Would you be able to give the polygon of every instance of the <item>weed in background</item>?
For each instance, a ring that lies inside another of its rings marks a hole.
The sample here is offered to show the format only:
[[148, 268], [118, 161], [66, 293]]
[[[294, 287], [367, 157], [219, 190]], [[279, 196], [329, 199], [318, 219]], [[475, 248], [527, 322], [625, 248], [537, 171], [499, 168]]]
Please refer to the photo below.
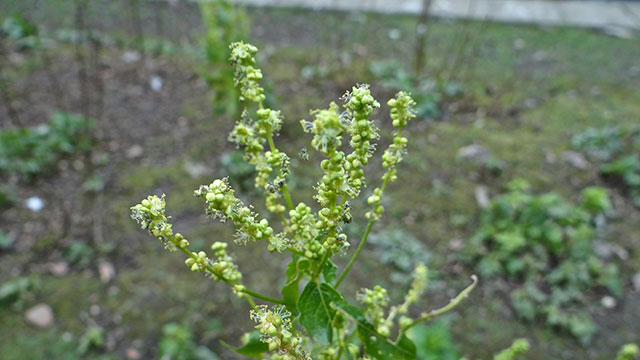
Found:
[[62, 113], [55, 113], [48, 124], [35, 128], [10, 128], [0, 132], [0, 174], [15, 174], [23, 179], [28, 180], [48, 170], [63, 156], [90, 150], [92, 145], [90, 131], [94, 125], [93, 121], [77, 115]]
[[593, 252], [592, 243], [596, 236], [594, 219], [607, 211], [611, 206], [605, 189], [593, 187], [583, 190], [581, 203], [576, 206], [554, 193], [536, 195], [532, 194], [526, 181], [516, 180], [510, 183], [508, 192], [495, 197], [482, 212], [480, 228], [472, 238], [467, 248], [482, 275], [487, 278], [503, 276], [515, 281], [519, 287], [511, 292], [511, 303], [518, 316], [531, 322], [539, 316], [544, 317], [549, 325], [567, 330], [583, 343], [589, 341], [597, 329], [584, 307], [588, 305], [588, 293], [602, 286], [616, 296], [622, 296], [622, 286], [616, 265], [603, 263]]

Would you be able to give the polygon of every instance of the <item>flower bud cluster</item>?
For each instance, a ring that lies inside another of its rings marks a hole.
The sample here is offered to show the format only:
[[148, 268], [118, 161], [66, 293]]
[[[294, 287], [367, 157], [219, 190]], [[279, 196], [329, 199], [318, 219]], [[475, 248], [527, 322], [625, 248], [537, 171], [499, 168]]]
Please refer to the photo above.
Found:
[[407, 139], [401, 135], [402, 129], [407, 126], [408, 121], [416, 116], [414, 110], [415, 102], [406, 92], [398, 92], [394, 98], [388, 101], [393, 127], [397, 130], [394, 134], [393, 142], [385, 151], [382, 157], [382, 167], [386, 169], [386, 173], [382, 176], [383, 186], [375, 189], [373, 194], [368, 199], [368, 203], [374, 206], [373, 210], [366, 213], [365, 217], [371, 221], [377, 221], [382, 216], [384, 209], [380, 202], [387, 183], [397, 180], [397, 174], [396, 165], [402, 161], [403, 156], [406, 151]]
[[211, 265], [214, 271], [213, 273], [215, 280], [224, 280], [233, 283], [237, 283], [241, 281], [242, 275], [239, 271], [237, 266], [234, 262], [232, 257], [228, 255], [226, 251], [228, 244], [223, 242], [214, 242], [210, 249], [214, 252], [215, 262]]
[[640, 349], [639, 346], [633, 343], [631, 343], [623, 346], [619, 351], [617, 355], [616, 360], [632, 360], [640, 353]]
[[523, 339], [516, 339], [510, 347], [502, 351], [498, 354], [494, 356], [493, 360], [511, 360], [515, 359], [520, 355], [528, 351], [530, 346], [527, 340]]
[[150, 234], [162, 241], [166, 249], [173, 251], [183, 240], [188, 247], [188, 242], [179, 234], [181, 240], [177, 241], [173, 234], [172, 225], [168, 223], [168, 219], [165, 215], [165, 195], [163, 194], [161, 198], [155, 195], [149, 196], [140, 203], [130, 208], [131, 210], [131, 218], [135, 220], [140, 225], [143, 230], [148, 230]]
[[390, 113], [393, 127], [397, 130], [394, 134], [393, 142], [388, 148], [383, 155], [383, 168], [388, 169], [382, 180], [388, 179], [391, 183], [397, 179], [395, 166], [402, 161], [403, 154], [406, 152], [407, 138], [401, 136], [402, 129], [406, 127], [409, 120], [416, 116], [414, 110], [415, 102], [406, 92], [398, 92], [394, 98], [387, 101], [390, 108]]
[[374, 111], [380, 104], [370, 95], [369, 85], [358, 85], [357, 87], [353, 87], [351, 93], [347, 92], [344, 97], [346, 100], [346, 107], [351, 120], [348, 130], [351, 136], [350, 145], [354, 151], [347, 156], [344, 166], [348, 174], [348, 181], [350, 186], [354, 193], [352, 197], [357, 196], [361, 187], [365, 186], [364, 170], [363, 172], [362, 167], [366, 166], [375, 148], [373, 141], [379, 138], [378, 130], [370, 118]]
[[245, 155], [250, 163], [254, 157], [260, 156], [264, 148], [265, 139], [257, 135], [258, 131], [255, 127], [255, 125], [246, 109], [242, 113], [242, 117], [240, 121], [238, 121], [229, 135], [228, 140], [240, 146], [243, 146], [245, 150]]
[[149, 197], [131, 208], [132, 214], [132, 218], [138, 222], [143, 229], [147, 229], [154, 236], [162, 241], [166, 249], [173, 251], [179, 248], [190, 256], [184, 262], [192, 271], [206, 273], [212, 277], [217, 281], [222, 280], [232, 283], [238, 283], [242, 277], [231, 257], [226, 252], [227, 243], [216, 242], [212, 246], [215, 256], [215, 262], [210, 259], [204, 251], [194, 253], [188, 250], [190, 243], [182, 234], [178, 233], [174, 235], [171, 224], [167, 222], [168, 218], [165, 215], [165, 211], [166, 203], [164, 199], [165, 196], [159, 197], [154, 195]]
[[243, 101], [247, 100], [260, 103], [265, 100], [264, 90], [260, 87], [259, 82], [262, 78], [262, 74], [260, 69], [256, 67], [255, 56], [258, 50], [255, 46], [241, 42], [235, 42], [230, 45], [231, 53], [230, 61], [235, 68], [235, 80], [236, 86], [240, 88], [241, 94], [240, 100]]
[[289, 212], [291, 222], [290, 227], [291, 231], [294, 235], [295, 242], [294, 245], [298, 250], [304, 253], [305, 257], [312, 259], [319, 259], [324, 255], [325, 250], [321, 243], [317, 239], [319, 232], [316, 226], [315, 227], [317, 217], [311, 212], [311, 208], [304, 203], [299, 203], [295, 208]]
[[384, 317], [384, 309], [388, 304], [389, 298], [385, 289], [378, 285], [376, 285], [373, 290], [369, 289], [362, 289], [358, 295], [358, 299], [365, 307], [364, 313], [366, 317], [376, 328], [377, 332], [384, 336], [388, 336], [391, 329], [391, 325]]
[[275, 360], [311, 360], [311, 358], [303, 348], [303, 340], [292, 328], [290, 317], [292, 315], [282, 306], [275, 306], [270, 309], [267, 305], [258, 305], [255, 309], [250, 312], [250, 318], [259, 325], [255, 326], [259, 331], [261, 335], [260, 340], [268, 345], [269, 351], [275, 352], [271, 358]]
[[348, 246], [346, 234], [342, 234], [339, 224], [345, 211], [341, 205], [336, 202], [339, 195], [345, 197], [349, 194], [352, 194], [346, 181], [347, 176], [343, 165], [345, 161], [345, 154], [337, 149], [342, 145], [341, 138], [345, 130], [345, 126], [338, 107], [335, 103], [331, 103], [330, 108], [323, 110], [317, 110], [313, 112], [314, 118], [313, 122], [301, 122], [305, 131], [315, 134], [311, 145], [327, 157], [321, 163], [321, 167], [324, 173], [320, 183], [316, 187], [317, 193], [314, 197], [323, 208], [318, 212], [318, 220], [315, 225], [319, 232], [327, 234], [323, 246], [325, 250], [335, 253]]
[[282, 234], [274, 234], [273, 229], [269, 225], [268, 220], [262, 219], [258, 221], [257, 214], [235, 197], [233, 189], [230, 187], [226, 178], [214, 180], [210, 185], [204, 185], [194, 192], [195, 196], [205, 199], [208, 206], [207, 211], [208, 214], [223, 221], [230, 220], [237, 227], [236, 242], [244, 244], [248, 241], [265, 240], [268, 242], [270, 251], [282, 251], [286, 246], [286, 241]]
[[337, 150], [342, 144], [341, 140], [345, 130], [344, 119], [341, 117], [338, 105], [332, 102], [329, 109], [315, 110], [310, 113], [315, 117], [312, 122], [301, 120], [301, 124], [305, 132], [314, 134], [311, 144], [314, 148], [327, 156]]
[[[241, 91], [241, 101], [248, 100], [257, 104], [259, 108], [256, 112], [258, 120], [251, 119], [247, 111], [243, 112], [242, 120], [238, 122], [229, 136], [229, 140], [245, 148], [245, 158], [250, 164], [255, 166], [257, 172], [256, 187], [263, 189], [266, 196], [267, 209], [271, 212], [280, 213], [285, 212], [285, 207], [278, 203], [280, 197], [280, 191], [285, 185], [286, 178], [289, 173], [290, 160], [287, 155], [275, 149], [272, 139], [282, 126], [282, 117], [279, 111], [274, 110], [263, 107], [264, 95], [264, 89], [258, 84], [262, 77], [262, 72], [256, 66], [255, 56], [257, 52], [257, 48], [249, 44], [238, 42], [231, 45], [232, 54], [230, 59], [235, 68], [235, 82]], [[269, 142], [270, 151], [263, 153], [265, 142]], [[274, 180], [270, 181], [274, 168], [277, 172]]]
[[367, 203], [373, 206], [373, 210], [366, 213], [365, 216], [368, 219], [372, 221], [378, 221], [384, 212], [384, 208], [381, 204], [381, 200], [383, 192], [383, 188], [377, 187], [374, 191], [372, 195], [367, 198]]
[[403, 303], [398, 307], [397, 312], [399, 314], [406, 314], [408, 311], [410, 306], [418, 301], [419, 299], [426, 290], [428, 286], [428, 269], [423, 263], [418, 263], [414, 270], [413, 279], [410, 290], [408, 292]]

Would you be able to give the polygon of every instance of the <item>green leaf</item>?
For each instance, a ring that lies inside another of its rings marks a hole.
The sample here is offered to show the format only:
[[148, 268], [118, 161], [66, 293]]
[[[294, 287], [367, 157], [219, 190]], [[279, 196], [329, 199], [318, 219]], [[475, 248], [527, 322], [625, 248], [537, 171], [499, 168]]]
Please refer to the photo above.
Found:
[[325, 283], [320, 284], [310, 281], [305, 287], [298, 301], [298, 309], [301, 313], [300, 322], [305, 328], [310, 336], [314, 338], [322, 344], [326, 344], [332, 341], [332, 330], [331, 321], [337, 311], [331, 305], [332, 302], [341, 301], [342, 297], [333, 287]]
[[309, 268], [309, 261], [306, 259], [299, 258], [299, 256], [294, 254], [292, 260], [287, 267], [286, 272], [286, 282], [284, 287], [282, 288], [281, 292], [284, 302], [291, 305], [287, 305], [287, 310], [293, 313], [297, 310], [295, 305], [298, 301], [299, 289], [299, 281], [303, 278], [305, 270]]
[[379, 360], [391, 359], [398, 360], [416, 360], [416, 349], [415, 345], [409, 338], [403, 335], [396, 344], [378, 333], [373, 325], [367, 321], [363, 313], [362, 309], [356, 306], [352, 305], [345, 301], [334, 302], [334, 306], [341, 310], [355, 321], [358, 327], [358, 334], [360, 339], [364, 345], [365, 349], [365, 353]]
[[337, 266], [330, 261], [328, 261], [325, 266], [323, 270], [323, 276], [326, 283], [333, 285], [335, 285], [336, 278], [337, 274]]
[[260, 334], [257, 330], [250, 333], [249, 339], [244, 346], [237, 348], [230, 345], [221, 340], [220, 339], [220, 343], [225, 347], [239, 354], [252, 358], [258, 359], [262, 359], [262, 354], [268, 351], [268, 345], [260, 341]]

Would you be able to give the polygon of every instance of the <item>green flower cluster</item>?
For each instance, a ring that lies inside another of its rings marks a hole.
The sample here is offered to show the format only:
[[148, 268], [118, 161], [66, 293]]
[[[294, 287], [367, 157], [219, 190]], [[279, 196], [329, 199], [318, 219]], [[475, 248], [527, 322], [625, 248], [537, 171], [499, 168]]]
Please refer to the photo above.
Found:
[[494, 356], [493, 360], [512, 360], [516, 358], [520, 355], [528, 351], [530, 346], [527, 340], [523, 339], [516, 339], [510, 347], [502, 351]]
[[353, 152], [348, 155], [345, 162], [344, 167], [349, 176], [348, 180], [350, 188], [353, 193], [351, 197], [357, 196], [361, 187], [365, 185], [364, 171], [361, 169], [368, 164], [368, 160], [372, 155], [375, 148], [373, 141], [379, 139], [379, 134], [378, 129], [370, 118], [376, 108], [379, 108], [380, 104], [374, 99], [370, 92], [368, 85], [361, 85], [352, 88], [352, 91], [345, 94], [347, 112], [351, 119], [348, 129], [351, 136], [350, 146], [353, 148]]
[[217, 280], [223, 279], [234, 283], [239, 282], [242, 278], [242, 274], [238, 270], [237, 265], [234, 263], [232, 258], [228, 255], [226, 251], [228, 244], [223, 242], [214, 242], [211, 247], [211, 249], [214, 253], [215, 261], [212, 265], [214, 278]]
[[228, 220], [232, 222], [237, 228], [236, 237], [236, 243], [245, 244], [249, 241], [264, 240], [268, 242], [268, 247], [269, 251], [283, 251], [287, 246], [287, 241], [282, 234], [274, 234], [273, 228], [270, 227], [267, 219], [257, 220], [258, 215], [252, 211], [250, 207], [245, 206], [243, 202], [235, 197], [233, 189], [230, 186], [226, 178], [214, 180], [210, 185], [202, 185], [199, 189], [194, 192], [195, 196], [205, 199], [208, 206], [206, 210], [208, 214], [223, 221]]
[[165, 248], [171, 251], [180, 250], [184, 252], [189, 257], [184, 262], [192, 271], [205, 273], [212, 277], [217, 281], [222, 280], [232, 285], [238, 285], [242, 278], [242, 276], [233, 260], [226, 252], [227, 243], [216, 242], [211, 247], [215, 255], [215, 261], [211, 260], [203, 250], [196, 253], [190, 251], [188, 248], [190, 244], [188, 240], [180, 233], [173, 234], [172, 226], [165, 215], [165, 196], [159, 197], [154, 195], [148, 197], [139, 204], [131, 207], [131, 217], [139, 223], [142, 229], [146, 229], [154, 236], [163, 242]]
[[166, 249], [173, 251], [178, 247], [186, 247], [189, 245], [188, 241], [182, 238], [182, 235], [178, 234], [174, 237], [172, 226], [165, 215], [165, 196], [163, 193], [162, 197], [154, 196], [149, 196], [140, 203], [130, 208], [131, 210], [131, 218], [135, 220], [140, 225], [143, 230], [148, 230], [150, 234], [162, 241]]
[[[285, 206], [277, 202], [282, 192], [288, 197], [285, 181], [289, 173], [290, 159], [286, 154], [275, 148], [273, 137], [280, 129], [282, 125], [282, 118], [280, 111], [264, 108], [263, 103], [265, 99], [264, 90], [259, 83], [262, 78], [261, 70], [257, 66], [255, 58], [258, 49], [252, 45], [241, 42], [231, 44], [231, 61], [235, 68], [235, 83], [241, 92], [241, 101], [247, 100], [258, 105], [256, 113], [257, 119], [253, 120], [246, 109], [242, 112], [242, 118], [238, 122], [229, 136], [229, 140], [245, 148], [245, 157], [248, 162], [255, 166], [257, 174], [256, 179], [256, 187], [264, 190], [266, 199], [267, 209], [274, 213], [281, 213], [285, 212]], [[267, 142], [270, 150], [263, 152]], [[274, 169], [276, 173], [273, 180], [271, 179]]]
[[265, 101], [264, 89], [260, 87], [259, 82], [262, 78], [262, 73], [260, 69], [256, 67], [256, 63], [255, 56], [258, 50], [255, 46], [241, 42], [235, 42], [230, 45], [231, 53], [230, 62], [235, 68], [235, 85], [241, 89], [241, 101], [249, 100], [258, 103]]
[[303, 340], [299, 334], [293, 329], [290, 318], [291, 314], [286, 310], [284, 306], [276, 306], [271, 309], [266, 305], [258, 305], [250, 313], [251, 319], [258, 324], [256, 327], [259, 331], [261, 335], [261, 341], [268, 345], [269, 351], [276, 352], [271, 358], [273, 360], [312, 360], [303, 348]]
[[341, 234], [341, 229], [339, 225], [343, 218], [344, 209], [342, 205], [338, 203], [338, 197], [342, 196], [345, 201], [350, 192], [347, 180], [347, 175], [343, 165], [345, 161], [345, 154], [337, 149], [343, 144], [341, 140], [345, 130], [344, 120], [339, 113], [339, 108], [335, 103], [331, 103], [329, 109], [312, 111], [315, 119], [311, 122], [301, 121], [305, 131], [314, 134], [312, 142], [313, 147], [328, 158], [321, 161], [321, 168], [324, 173], [320, 183], [316, 187], [317, 193], [314, 197], [323, 208], [318, 212], [318, 220], [315, 225], [320, 233], [326, 234], [326, 238], [323, 244], [324, 250], [335, 254], [348, 245], [346, 234]]
[[364, 313], [367, 318], [376, 328], [379, 333], [384, 336], [388, 336], [390, 332], [391, 324], [387, 322], [384, 316], [384, 309], [388, 306], [389, 298], [387, 294], [387, 290], [378, 285], [376, 285], [373, 290], [369, 289], [362, 289], [358, 296], [358, 300], [365, 306]]
[[316, 226], [317, 218], [309, 206], [304, 203], [299, 203], [295, 208], [289, 212], [290, 218], [290, 229], [294, 236], [295, 241], [294, 245], [297, 250], [304, 254], [304, 256], [310, 259], [319, 259], [325, 254], [325, 250], [318, 238], [319, 231]]
[[385, 309], [388, 305], [389, 299], [387, 295], [387, 290], [378, 285], [375, 286], [373, 290], [369, 289], [363, 289], [358, 295], [358, 300], [365, 305], [364, 313], [367, 318], [376, 328], [381, 335], [388, 336], [393, 327], [394, 321], [397, 315], [402, 315], [398, 322], [399, 328], [403, 331], [415, 321], [406, 315], [411, 305], [417, 302], [422, 294], [426, 291], [428, 283], [428, 269], [424, 264], [418, 263], [415, 268], [411, 288], [406, 295], [403, 303], [397, 306], [390, 307], [389, 315], [385, 318]]
[[414, 109], [415, 103], [411, 96], [404, 92], [398, 92], [394, 98], [389, 100], [387, 104], [390, 108], [390, 113], [392, 120], [392, 124], [396, 131], [394, 134], [393, 142], [385, 151], [382, 157], [383, 162], [382, 165], [386, 171], [382, 178], [383, 182], [382, 187], [376, 188], [373, 194], [368, 199], [368, 203], [374, 206], [373, 210], [365, 214], [366, 218], [372, 221], [377, 221], [383, 214], [384, 208], [381, 204], [381, 198], [385, 190], [388, 183], [397, 180], [397, 172], [396, 165], [402, 161], [406, 148], [408, 140], [401, 135], [403, 127], [406, 127], [409, 120], [415, 117], [415, 113]]
[[[428, 269], [423, 263], [418, 263], [414, 270], [413, 279], [410, 290], [408, 292], [403, 303], [397, 307], [396, 313], [402, 315], [407, 314], [410, 306], [418, 301], [422, 295], [427, 289], [428, 285]], [[401, 323], [406, 322], [401, 319]], [[394, 317], [390, 316], [390, 320]]]
[[616, 360], [632, 360], [640, 353], [640, 349], [637, 344], [630, 343], [632, 344], [627, 344], [623, 346], [620, 350], [617, 355]]

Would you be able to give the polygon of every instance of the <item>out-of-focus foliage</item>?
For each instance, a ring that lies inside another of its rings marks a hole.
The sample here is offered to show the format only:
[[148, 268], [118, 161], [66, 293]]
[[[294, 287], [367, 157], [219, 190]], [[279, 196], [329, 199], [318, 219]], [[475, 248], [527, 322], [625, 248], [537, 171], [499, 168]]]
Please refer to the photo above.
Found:
[[409, 332], [409, 336], [415, 343], [417, 351], [417, 358], [423, 360], [456, 360], [460, 359], [459, 353], [454, 345], [447, 320], [445, 319], [427, 325], [418, 325], [412, 328]]
[[22, 15], [14, 15], [4, 19], [0, 31], [0, 36], [4, 37], [5, 36], [11, 41], [15, 43], [17, 50], [23, 50], [32, 48], [38, 45], [37, 37], [38, 33], [38, 27], [34, 24], [25, 19]]
[[387, 228], [375, 234], [372, 234], [370, 240], [374, 252], [380, 261], [386, 265], [390, 265], [397, 270], [391, 274], [391, 279], [398, 282], [407, 281], [407, 275], [413, 271], [416, 263], [428, 263], [429, 254], [422, 243], [406, 230], [401, 229]]
[[628, 197], [636, 207], [640, 207], [640, 155], [640, 126], [634, 126], [630, 127], [607, 127], [599, 129], [590, 128], [583, 132], [575, 135], [572, 140], [573, 147], [585, 152], [591, 159], [603, 162], [600, 167], [600, 172], [608, 178], [620, 181], [628, 191]]
[[586, 294], [600, 286], [605, 287], [614, 295], [621, 296], [622, 286], [616, 265], [603, 263], [593, 252], [592, 243], [596, 234], [594, 219], [604, 213], [611, 207], [606, 190], [595, 187], [583, 189], [581, 202], [575, 205], [554, 193], [535, 195], [530, 192], [528, 182], [521, 180], [515, 180], [509, 184], [509, 191], [492, 199], [489, 205], [482, 213], [480, 227], [467, 247], [484, 278], [504, 276], [517, 282], [520, 286], [511, 293], [511, 302], [516, 313], [525, 320], [532, 321], [542, 315], [549, 325], [565, 329], [583, 342], [588, 341], [597, 329], [586, 311], [577, 309], [587, 304]]
[[252, 166], [245, 161], [242, 153], [238, 151], [224, 154], [221, 158], [221, 166], [223, 171], [228, 175], [230, 183], [239, 186], [242, 190], [247, 191], [253, 188], [253, 184], [256, 173], [253, 166]]
[[79, 355], [84, 355], [88, 353], [92, 348], [98, 349], [104, 347], [104, 329], [98, 326], [90, 326], [86, 331], [79, 339], [79, 343], [77, 351]]
[[619, 153], [625, 146], [624, 140], [625, 132], [621, 127], [606, 127], [601, 129], [589, 128], [581, 133], [575, 134], [572, 138], [572, 146], [585, 152], [590, 158], [607, 161]]
[[626, 187], [628, 187], [628, 193], [631, 200], [636, 207], [640, 207], [640, 156], [634, 154], [622, 158], [616, 161], [602, 165], [600, 170], [603, 174], [615, 176], [622, 180]]
[[12, 306], [18, 308], [22, 307], [30, 294], [38, 287], [38, 282], [32, 278], [26, 277], [20, 277], [3, 283], [0, 287], [0, 306], [4, 307], [7, 306]]
[[201, 346], [197, 346], [193, 339], [193, 334], [190, 328], [185, 326], [173, 323], [164, 325], [158, 349], [158, 359], [183, 360], [216, 360], [220, 359], [217, 355], [205, 347]]
[[524, 353], [528, 351], [530, 346], [527, 340], [523, 339], [516, 339], [509, 348], [506, 349], [497, 354], [492, 358], [495, 360], [511, 360], [515, 359]]
[[420, 79], [405, 70], [399, 63], [388, 61], [386, 62], [375, 62], [370, 65], [370, 70], [374, 76], [378, 78], [384, 87], [397, 91], [403, 89], [412, 95], [416, 102], [416, 115], [420, 118], [437, 118], [440, 114], [440, 109], [439, 104], [444, 98], [458, 96], [462, 91], [460, 84], [453, 82], [449, 82], [442, 84], [435, 80], [430, 78]]
[[0, 132], [0, 173], [15, 174], [27, 180], [49, 169], [59, 159], [63, 156], [77, 152], [90, 150], [92, 144], [90, 132], [95, 122], [78, 115], [62, 113], [53, 114], [48, 124], [35, 128], [10, 128]]
[[620, 350], [617, 355], [616, 360], [631, 360], [636, 359], [639, 353], [640, 353], [640, 349], [638, 345], [631, 343], [633, 344], [627, 344], [623, 346]]
[[207, 65], [201, 71], [202, 75], [209, 86], [215, 92], [213, 101], [215, 112], [235, 116], [239, 115], [240, 105], [238, 101], [238, 91], [234, 84], [234, 72], [227, 60], [229, 52], [228, 45], [235, 41], [246, 40], [248, 32], [248, 23], [244, 9], [225, 0], [215, 0], [200, 3], [202, 18], [206, 31], [202, 41]]

